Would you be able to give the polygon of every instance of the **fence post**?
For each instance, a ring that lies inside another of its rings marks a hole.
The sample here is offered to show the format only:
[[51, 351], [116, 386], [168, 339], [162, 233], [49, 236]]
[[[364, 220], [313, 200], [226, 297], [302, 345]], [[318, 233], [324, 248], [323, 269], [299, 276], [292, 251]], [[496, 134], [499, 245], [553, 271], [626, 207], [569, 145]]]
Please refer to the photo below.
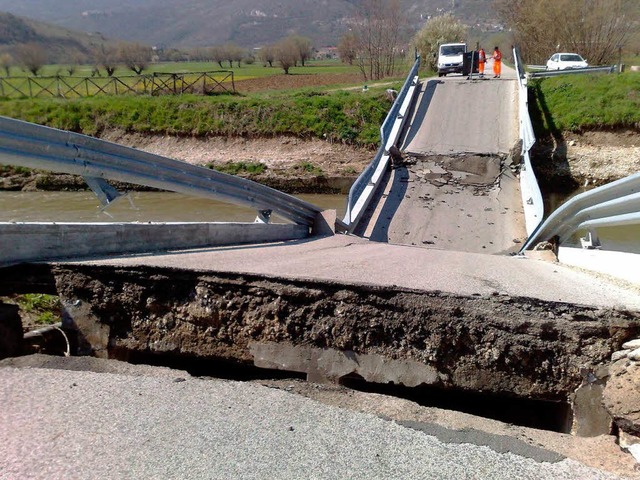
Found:
[[31, 78], [29, 77], [27, 77], [27, 80], [29, 92], [29, 97], [32, 98], [33, 98], [32, 87], [31, 82]]

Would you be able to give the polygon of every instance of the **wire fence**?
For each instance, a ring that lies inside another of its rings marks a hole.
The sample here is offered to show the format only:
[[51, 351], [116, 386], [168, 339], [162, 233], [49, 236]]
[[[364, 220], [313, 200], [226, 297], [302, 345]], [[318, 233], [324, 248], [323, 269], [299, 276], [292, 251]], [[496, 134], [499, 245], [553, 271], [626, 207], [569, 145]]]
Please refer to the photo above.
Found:
[[7, 98], [74, 98], [98, 96], [131, 95], [170, 95], [191, 94], [210, 95], [224, 93], [236, 93], [233, 71], [219, 71], [184, 73], [158, 73], [130, 76], [90, 77], [57, 76], [45, 77], [0, 77], [0, 97]]

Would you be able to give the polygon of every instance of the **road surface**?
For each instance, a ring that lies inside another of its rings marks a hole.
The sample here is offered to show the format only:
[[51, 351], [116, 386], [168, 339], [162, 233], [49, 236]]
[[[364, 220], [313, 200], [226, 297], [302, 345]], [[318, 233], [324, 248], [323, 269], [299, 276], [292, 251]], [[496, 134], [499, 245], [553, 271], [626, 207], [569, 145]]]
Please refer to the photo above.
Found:
[[510, 154], [516, 147], [518, 140], [517, 84], [515, 79], [469, 80], [465, 77], [452, 76], [444, 79], [432, 79], [424, 82], [401, 144], [408, 164], [387, 173], [385, 185], [373, 202], [358, 233], [374, 241], [430, 247], [450, 250], [496, 254], [510, 253], [517, 250], [514, 240], [521, 241], [526, 237], [519, 183], [513, 169]]
[[558, 264], [522, 257], [488, 255], [395, 245], [373, 242], [353, 236], [338, 235], [319, 239], [311, 239], [274, 244], [237, 246], [79, 261], [69, 262], [84, 265], [111, 265], [127, 268], [150, 266], [208, 272], [249, 273], [270, 277], [404, 288], [466, 296], [505, 294], [515, 297], [527, 297], [553, 302], [562, 302], [600, 307], [640, 310], [640, 296], [637, 288], [619, 286], [606, 279]]
[[440, 79], [427, 80], [423, 84], [401, 150], [413, 155], [445, 155], [474, 154], [495, 155], [508, 153], [518, 140], [518, 120], [517, 81], [506, 78], [468, 81], [465, 77], [453, 76]]
[[616, 477], [508, 437], [501, 440], [499, 450], [473, 444], [489, 435], [437, 430], [444, 441], [437, 439], [427, 424], [413, 428], [371, 415], [325, 405], [294, 394], [253, 384], [195, 378], [176, 372], [159, 376], [60, 370], [0, 368], [0, 479], [123, 479], [175, 478], [196, 479], [466, 479], [604, 479]]

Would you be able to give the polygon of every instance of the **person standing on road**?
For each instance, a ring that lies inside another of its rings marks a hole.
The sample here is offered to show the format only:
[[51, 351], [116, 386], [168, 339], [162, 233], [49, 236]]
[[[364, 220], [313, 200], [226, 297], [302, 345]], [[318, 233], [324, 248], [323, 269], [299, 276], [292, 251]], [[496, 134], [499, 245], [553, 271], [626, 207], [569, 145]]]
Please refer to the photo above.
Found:
[[486, 59], [486, 55], [485, 51], [481, 46], [478, 51], [478, 70], [479, 76], [483, 77], [484, 76], [484, 72]]
[[501, 72], [501, 65], [502, 55], [500, 51], [498, 46], [496, 46], [493, 53], [492, 57], [494, 61], [493, 69], [494, 75], [493, 79], [494, 78], [500, 78]]

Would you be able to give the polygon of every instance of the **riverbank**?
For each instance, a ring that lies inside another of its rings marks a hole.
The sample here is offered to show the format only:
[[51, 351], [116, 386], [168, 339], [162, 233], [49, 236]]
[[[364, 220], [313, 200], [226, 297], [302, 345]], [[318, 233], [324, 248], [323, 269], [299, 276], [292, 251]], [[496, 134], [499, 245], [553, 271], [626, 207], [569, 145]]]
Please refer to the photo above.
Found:
[[[102, 139], [193, 164], [231, 172], [288, 193], [315, 193], [346, 194], [353, 182], [375, 155], [374, 149], [318, 139], [305, 139], [288, 136], [269, 138], [215, 137], [205, 138], [128, 133], [118, 130], [109, 130], [100, 135]], [[532, 151], [536, 173], [544, 192], [571, 192], [581, 187], [599, 186], [640, 171], [640, 132], [633, 130], [593, 131], [580, 134], [568, 133], [558, 138], [541, 139]], [[67, 191], [86, 190], [87, 186], [81, 177], [10, 167], [0, 167], [0, 191]], [[122, 189], [131, 190], [132, 185], [122, 185]]]
[[[371, 149], [318, 139], [303, 139], [286, 136], [271, 138], [213, 137], [203, 138], [127, 133], [117, 130], [111, 130], [101, 135], [101, 139], [182, 161], [195, 165], [231, 172], [288, 193], [319, 193], [346, 194], [353, 182], [375, 155], [375, 151]], [[25, 191], [49, 191], [53, 190], [72, 191], [88, 189], [85, 182], [78, 176], [7, 167], [2, 172], [0, 190]], [[123, 189], [131, 189], [132, 185], [125, 185]]]
[[538, 180], [543, 192], [554, 192], [569, 193], [581, 188], [592, 188], [609, 183], [640, 171], [640, 130], [625, 129], [614, 131], [591, 131], [580, 133], [566, 133], [559, 136], [540, 139], [532, 151], [532, 159]]

